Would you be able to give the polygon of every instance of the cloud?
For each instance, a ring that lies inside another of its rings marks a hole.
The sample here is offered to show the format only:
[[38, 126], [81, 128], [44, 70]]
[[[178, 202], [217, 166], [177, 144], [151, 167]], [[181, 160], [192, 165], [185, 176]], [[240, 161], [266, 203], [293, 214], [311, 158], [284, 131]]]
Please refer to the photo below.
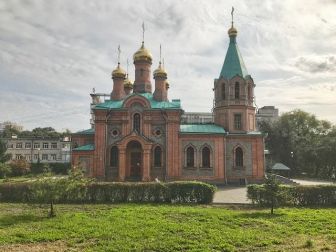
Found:
[[318, 73], [331, 72], [336, 70], [336, 58], [333, 54], [329, 56], [323, 56], [299, 57], [295, 63], [295, 66], [299, 68], [300, 70], [312, 73]]
[[[213, 96], [213, 79], [218, 77], [224, 60], [228, 44], [227, 31], [231, 24], [230, 12], [233, 2], [209, 0], [158, 1], [150, 0], [139, 1], [123, 0], [110, 1], [106, 0], [84, 2], [77, 0], [70, 1], [62, 0], [48, 2], [35, 0], [25, 1], [0, 1], [0, 121], [11, 120], [21, 122], [27, 129], [43, 125], [52, 126], [58, 129], [67, 128], [74, 130], [89, 127], [89, 93], [94, 86], [98, 92], [110, 93], [112, 88], [111, 72], [117, 63], [117, 48], [120, 43], [122, 49], [121, 64], [126, 69], [126, 58], [132, 59], [133, 53], [140, 47], [142, 38], [141, 25], [144, 20], [146, 25], [145, 44], [153, 55], [152, 71], [157, 67], [159, 58], [159, 47], [161, 43], [170, 85], [169, 98], [181, 98], [184, 111], [211, 111]], [[315, 113], [335, 122], [333, 97], [335, 97], [335, 51], [330, 42], [336, 40], [336, 18], [334, 14], [335, 2], [312, 0], [309, 5], [302, 1], [280, 0], [261, 2], [255, 0], [234, 2], [235, 8], [234, 19], [238, 32], [238, 44], [248, 70], [255, 80], [258, 106], [274, 105], [284, 111], [293, 108], [299, 107]], [[130, 78], [134, 80], [134, 68], [131, 63], [129, 67]]]

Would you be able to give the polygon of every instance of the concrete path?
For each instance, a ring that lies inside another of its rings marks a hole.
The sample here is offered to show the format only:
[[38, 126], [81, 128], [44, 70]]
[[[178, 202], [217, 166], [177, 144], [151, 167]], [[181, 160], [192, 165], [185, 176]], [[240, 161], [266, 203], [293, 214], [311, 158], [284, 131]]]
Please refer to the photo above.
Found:
[[227, 186], [221, 186], [223, 187], [218, 187], [218, 191], [215, 194], [214, 198], [213, 203], [217, 203], [221, 204], [225, 203], [230, 204], [251, 204], [251, 201], [247, 199], [247, 188], [245, 187], [241, 187], [235, 186], [237, 187]]
[[300, 184], [301, 185], [329, 185], [334, 183], [326, 181], [312, 180], [305, 180], [295, 179], [291, 179], [295, 182]]
[[[247, 197], [247, 188], [243, 186], [219, 186], [217, 191], [215, 194], [213, 202], [215, 204], [251, 204], [251, 202]], [[294, 179], [292, 180], [302, 185], [323, 185], [334, 184], [331, 182], [322, 181], [314, 180], [302, 180]]]

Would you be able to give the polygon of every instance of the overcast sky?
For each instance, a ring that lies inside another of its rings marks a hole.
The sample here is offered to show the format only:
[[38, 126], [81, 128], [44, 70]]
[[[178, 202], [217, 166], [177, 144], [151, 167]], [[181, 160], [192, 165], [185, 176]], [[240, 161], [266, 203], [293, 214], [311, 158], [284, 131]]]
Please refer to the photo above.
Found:
[[328, 0], [230, 1], [206, 0], [147, 1], [115, 0], [78, 1], [74, 0], [28, 1], [0, 0], [0, 122], [8, 120], [16, 122], [28, 129], [41, 126], [50, 126], [60, 130], [69, 129], [73, 131], [89, 127], [89, 115], [90, 93], [94, 87], [97, 92], [110, 93], [112, 88], [111, 72], [117, 64], [117, 47], [121, 46], [121, 64], [126, 70], [126, 62], [128, 57], [131, 63], [129, 68], [130, 78], [134, 79], [133, 53], [140, 47], [142, 39], [141, 25], [144, 20], [146, 26], [145, 45], [154, 55], [152, 70], [157, 67], [159, 59], [159, 45], [162, 44], [162, 51], [170, 85], [169, 99], [181, 98], [183, 110], [190, 112], [210, 112], [213, 102], [213, 80], [218, 77], [224, 60], [229, 41], [227, 31], [230, 26], [231, 5], [235, 6], [234, 19], [238, 34], [237, 41], [249, 73], [254, 79], [256, 86], [255, 92], [257, 106], [274, 105], [284, 112], [297, 108], [316, 114], [318, 118], [336, 122], [336, 1]]

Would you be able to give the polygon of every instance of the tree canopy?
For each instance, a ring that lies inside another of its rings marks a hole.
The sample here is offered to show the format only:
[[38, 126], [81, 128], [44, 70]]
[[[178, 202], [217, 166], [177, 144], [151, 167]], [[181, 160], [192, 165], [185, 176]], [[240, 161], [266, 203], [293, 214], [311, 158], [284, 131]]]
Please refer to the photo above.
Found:
[[9, 138], [13, 135], [17, 135], [19, 137], [25, 137], [44, 138], [61, 138], [71, 134], [71, 131], [67, 129], [66, 130], [65, 132], [57, 132], [54, 128], [50, 127], [37, 127], [30, 131], [28, 130], [23, 131], [19, 131], [16, 129], [12, 127], [8, 126], [6, 126], [1, 136], [5, 138]]
[[306, 174], [309, 176], [325, 178], [330, 178], [336, 174], [336, 127], [329, 122], [324, 120], [319, 120], [313, 115], [301, 110], [295, 110], [290, 112], [282, 114], [279, 119], [273, 122], [263, 121], [258, 124], [260, 130], [268, 134], [268, 136], [265, 141], [266, 147], [270, 151], [273, 162], [280, 162], [290, 167], [293, 175], [299, 175]]

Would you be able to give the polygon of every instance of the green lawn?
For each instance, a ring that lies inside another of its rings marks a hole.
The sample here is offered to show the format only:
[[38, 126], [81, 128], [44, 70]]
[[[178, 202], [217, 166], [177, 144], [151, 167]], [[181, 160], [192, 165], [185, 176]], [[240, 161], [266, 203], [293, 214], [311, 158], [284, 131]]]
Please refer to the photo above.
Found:
[[336, 251], [336, 209], [324, 209], [290, 208], [276, 209], [276, 215], [270, 216], [269, 210], [247, 209], [234, 209], [211, 206], [141, 205], [124, 204], [120, 205], [56, 205], [57, 217], [50, 219], [46, 218], [47, 210], [38, 206], [19, 204], [0, 204], [0, 251], [144, 251]]

